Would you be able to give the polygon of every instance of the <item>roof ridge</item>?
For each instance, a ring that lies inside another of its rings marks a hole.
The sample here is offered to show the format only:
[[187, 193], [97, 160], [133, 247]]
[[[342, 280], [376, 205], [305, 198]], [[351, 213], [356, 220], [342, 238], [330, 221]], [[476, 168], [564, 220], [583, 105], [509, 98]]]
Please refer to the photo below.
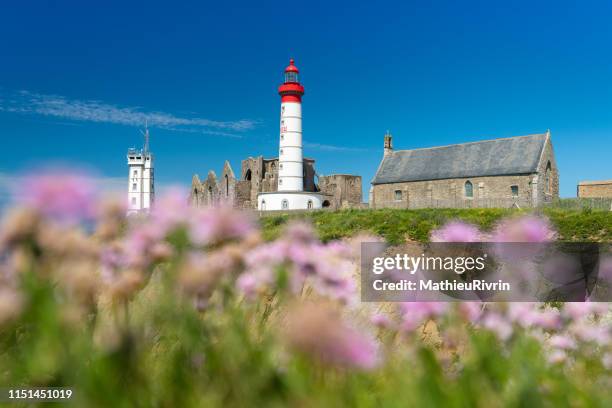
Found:
[[436, 146], [420, 148], [410, 149], [396, 150], [392, 152], [392, 154], [409, 151], [424, 150], [430, 150], [450, 147], [489, 142], [500, 140], [516, 139], [521, 138], [533, 137], [540, 136], [545, 136], [547, 133], [536, 133], [527, 135], [504, 137], [500, 138], [488, 139], [477, 141], [451, 144], [447, 145]]

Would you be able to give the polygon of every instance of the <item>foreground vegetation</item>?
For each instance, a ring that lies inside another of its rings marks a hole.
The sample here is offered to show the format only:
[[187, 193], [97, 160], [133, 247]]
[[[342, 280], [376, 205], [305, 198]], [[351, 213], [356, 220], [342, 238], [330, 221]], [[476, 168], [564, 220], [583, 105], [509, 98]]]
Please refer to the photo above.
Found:
[[[267, 239], [262, 239], [260, 226], [249, 215], [228, 208], [190, 209], [181, 193], [160, 197], [150, 217], [126, 220], [122, 204], [98, 201], [88, 189], [91, 181], [72, 175], [37, 175], [22, 193], [15, 209], [4, 216], [0, 230], [0, 387], [70, 387], [75, 395], [68, 403], [80, 407], [163, 407], [358, 406], [362, 407], [447, 406], [611, 406], [612, 337], [608, 305], [588, 302], [562, 305], [413, 302], [398, 304], [370, 304], [360, 302], [358, 286], [359, 242], [376, 236], [336, 240], [366, 230], [392, 241], [410, 239], [466, 242], [481, 239], [487, 234], [498, 242], [513, 241], [546, 242], [559, 235], [573, 239], [609, 239], [609, 214], [547, 211], [553, 225], [544, 217], [519, 217], [501, 210], [443, 211], [371, 211], [317, 212], [297, 217], [311, 219], [326, 243], [321, 242], [308, 224], [291, 222], [287, 216], [262, 218]], [[605, 272], [612, 276], [611, 259]], [[471, 222], [447, 222], [458, 218]]]
[[452, 220], [461, 220], [476, 225], [485, 230], [489, 230], [503, 217], [524, 214], [540, 214], [550, 219], [558, 233], [559, 239], [565, 241], [612, 242], [612, 211], [580, 210], [553, 208], [546, 208], [536, 211], [501, 209], [424, 209], [410, 210], [398, 209], [319, 211], [306, 213], [263, 216], [261, 222], [267, 239], [277, 237], [285, 224], [291, 220], [307, 220], [312, 222], [323, 241], [349, 237], [360, 232], [368, 232], [385, 238], [387, 242], [396, 244], [407, 240], [426, 242], [432, 230], [439, 227]]

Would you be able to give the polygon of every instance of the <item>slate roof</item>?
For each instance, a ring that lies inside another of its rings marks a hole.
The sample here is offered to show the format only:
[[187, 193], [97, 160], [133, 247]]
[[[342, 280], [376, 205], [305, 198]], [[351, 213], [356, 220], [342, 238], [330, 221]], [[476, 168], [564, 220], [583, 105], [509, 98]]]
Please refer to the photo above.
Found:
[[529, 174], [536, 173], [542, 151], [546, 141], [547, 133], [523, 136], [420, 149], [394, 151], [382, 161], [371, 184], [381, 184], [401, 182], [504, 175]]

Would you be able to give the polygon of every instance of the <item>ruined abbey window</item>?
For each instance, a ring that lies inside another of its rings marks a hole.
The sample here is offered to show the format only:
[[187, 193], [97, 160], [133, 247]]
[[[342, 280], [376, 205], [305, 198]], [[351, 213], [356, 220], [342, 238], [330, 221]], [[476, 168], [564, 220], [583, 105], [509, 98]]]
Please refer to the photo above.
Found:
[[551, 165], [550, 160], [547, 164], [545, 172], [545, 183], [546, 193], [551, 194], [552, 192], [552, 186], [551, 169]]

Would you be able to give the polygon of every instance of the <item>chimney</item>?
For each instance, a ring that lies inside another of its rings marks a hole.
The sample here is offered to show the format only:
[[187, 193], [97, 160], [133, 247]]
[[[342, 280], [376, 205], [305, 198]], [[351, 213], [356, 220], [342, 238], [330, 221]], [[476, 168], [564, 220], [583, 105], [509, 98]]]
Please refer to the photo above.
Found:
[[392, 154], [393, 149], [392, 144], [392, 136], [388, 130], [387, 131], [384, 137], [384, 157], [386, 157]]

